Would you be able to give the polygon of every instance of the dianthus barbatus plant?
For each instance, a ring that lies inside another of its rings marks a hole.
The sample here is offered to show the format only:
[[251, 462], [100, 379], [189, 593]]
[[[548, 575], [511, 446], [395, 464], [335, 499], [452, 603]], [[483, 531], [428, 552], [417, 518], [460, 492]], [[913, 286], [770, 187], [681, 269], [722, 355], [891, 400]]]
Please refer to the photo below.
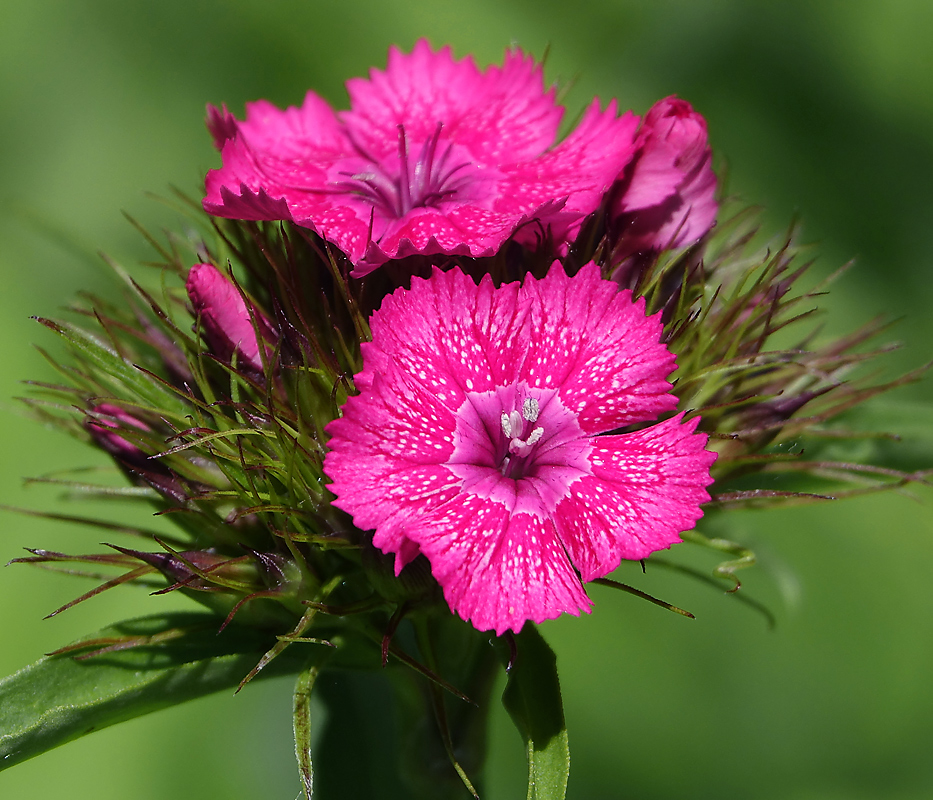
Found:
[[[760, 246], [754, 212], [721, 212], [704, 121], [685, 100], [663, 98], [642, 119], [593, 102], [574, 131], [555, 144], [561, 111], [534, 61], [517, 50], [486, 71], [421, 41], [409, 55], [392, 49], [387, 70], [349, 83], [351, 110], [337, 113], [311, 92], [300, 107], [282, 111], [263, 101], [248, 105], [245, 121], [210, 107], [207, 121], [223, 163], [208, 175], [203, 207], [178, 194], [178, 208], [191, 219], [185, 234], [154, 238], [157, 275], [113, 267], [125, 290], [121, 303], [93, 299], [73, 309], [79, 322], [39, 321], [63, 338], [70, 356], [50, 359], [64, 382], [36, 384], [26, 402], [34, 414], [109, 454], [122, 478], [98, 491], [122, 494], [175, 524], [173, 534], [92, 519], [85, 522], [135, 537], [95, 554], [74, 555], [37, 549], [17, 560], [107, 579], [53, 614], [122, 583], [189, 595], [203, 610], [126, 621], [63, 648], [0, 683], [2, 769], [100, 727], [204, 694], [282, 673], [296, 674], [294, 726], [301, 784], [306, 797], [344, 796], [342, 778], [323, 765], [313, 787], [310, 698], [316, 679], [377, 670], [394, 699], [398, 773], [377, 775], [379, 797], [479, 797], [491, 687], [500, 669], [508, 675], [503, 701], [527, 747], [530, 798], [562, 798], [570, 761], [555, 659], [536, 626], [562, 614], [590, 613], [612, 587], [689, 617], [689, 613], [609, 577], [624, 559], [663, 569], [655, 554], [685, 540], [725, 553], [713, 575], [735, 593], [737, 569], [754, 563], [752, 551], [694, 528], [733, 506], [821, 500], [923, 480], [925, 475], [839, 456], [850, 437], [845, 412], [919, 372], [881, 383], [862, 367], [880, 352], [866, 346], [883, 328], [874, 322], [839, 340], [823, 340], [809, 321], [824, 284], [809, 285], [791, 236], [772, 249]], [[331, 692], [324, 738], [386, 721], [351, 714]], [[354, 766], [364, 774], [370, 753], [357, 752]]]

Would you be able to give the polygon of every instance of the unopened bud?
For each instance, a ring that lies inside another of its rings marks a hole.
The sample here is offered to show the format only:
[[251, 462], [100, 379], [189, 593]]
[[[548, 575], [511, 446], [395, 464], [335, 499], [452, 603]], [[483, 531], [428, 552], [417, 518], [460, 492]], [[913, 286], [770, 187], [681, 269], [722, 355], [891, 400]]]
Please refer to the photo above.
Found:
[[708, 142], [706, 121], [688, 102], [672, 96], [658, 101], [645, 116], [638, 138], [639, 152], [634, 160], [619, 177], [611, 213], [616, 236], [615, 255], [622, 259], [636, 253], [680, 248], [695, 243], [711, 228], [718, 210], [716, 199], [716, 177], [711, 166], [712, 157]]
[[257, 328], [266, 353], [271, 353], [271, 346], [278, 338], [270, 322], [258, 309], [248, 308], [245, 299], [228, 278], [212, 264], [194, 264], [189, 272], [186, 283], [186, 288], [192, 304], [199, 318], [205, 339], [214, 355], [226, 362], [231, 361], [235, 352], [238, 365], [260, 373], [264, 369], [256, 332]]

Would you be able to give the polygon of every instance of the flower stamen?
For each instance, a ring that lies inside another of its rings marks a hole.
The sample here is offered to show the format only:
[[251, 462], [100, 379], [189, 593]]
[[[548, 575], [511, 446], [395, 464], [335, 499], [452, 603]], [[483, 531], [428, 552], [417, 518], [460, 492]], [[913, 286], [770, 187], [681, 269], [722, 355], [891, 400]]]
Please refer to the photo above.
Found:
[[[412, 208], [411, 195], [411, 186], [408, 167], [407, 143], [403, 124], [397, 125], [399, 141], [398, 146], [400, 171], [398, 183], [398, 204], [396, 210], [399, 217]], [[415, 173], [418, 176], [420, 164], [416, 164]]]
[[[531, 427], [538, 419], [540, 412], [540, 404], [535, 397], [526, 397], [522, 403], [521, 413], [517, 410], [513, 410], [509, 413], [503, 410], [500, 419], [502, 431], [507, 441], [506, 447], [500, 460], [499, 469], [502, 475], [506, 477], [519, 478], [530, 466], [531, 462], [529, 458], [544, 434], [544, 428], [540, 426]], [[523, 462], [513, 463], [512, 456], [520, 458]]]
[[528, 397], [523, 401], [522, 412], [524, 419], [532, 423], [537, 421], [540, 411], [540, 406], [538, 400], [533, 397]]
[[398, 124], [398, 175], [393, 176], [380, 167], [378, 162], [361, 147], [356, 147], [358, 154], [371, 162], [371, 168], [363, 171], [339, 173], [349, 179], [332, 184], [337, 192], [352, 192], [371, 204], [385, 216], [400, 219], [415, 208], [437, 207], [440, 203], [454, 200], [458, 192], [469, 184], [469, 178], [461, 172], [470, 165], [468, 161], [450, 164], [453, 145], [449, 144], [437, 155], [443, 124], [438, 122], [434, 132], [423, 144], [417, 157], [412, 163], [409, 159], [409, 144], [404, 125]]

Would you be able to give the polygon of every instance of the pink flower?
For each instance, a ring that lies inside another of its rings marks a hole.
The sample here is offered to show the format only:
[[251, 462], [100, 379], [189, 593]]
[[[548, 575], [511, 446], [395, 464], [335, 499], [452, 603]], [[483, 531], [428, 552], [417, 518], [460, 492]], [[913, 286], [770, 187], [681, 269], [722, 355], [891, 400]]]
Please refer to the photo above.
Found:
[[208, 126], [223, 156], [223, 167], [207, 174], [204, 209], [217, 216], [254, 220], [288, 219], [313, 230], [348, 254], [358, 278], [388, 260], [416, 254], [456, 254], [477, 257], [493, 255], [512, 236], [531, 242], [547, 227], [560, 244], [595, 207], [633, 154], [638, 118], [630, 112], [617, 118], [614, 101], [604, 112], [594, 100], [576, 129], [558, 145], [553, 145], [563, 111], [554, 101], [554, 90], [544, 92], [542, 68], [519, 50], [507, 52], [504, 65], [479, 70], [471, 58], [455, 61], [448, 47], [435, 51], [422, 39], [409, 55], [390, 48], [387, 69], [347, 82], [351, 110], [335, 113], [324, 100], [309, 91], [302, 106], [281, 111], [264, 100], [247, 104], [246, 120], [240, 123], [225, 110], [209, 109]]
[[658, 101], [647, 113], [638, 136], [639, 153], [622, 174], [613, 211], [617, 219], [623, 254], [679, 248], [696, 242], [711, 228], [719, 208], [715, 198], [716, 178], [711, 166], [712, 156], [708, 142], [706, 121], [688, 102], [672, 96]]
[[[263, 366], [256, 334], [256, 327], [268, 346], [275, 342], [277, 337], [270, 323], [257, 309], [249, 310], [243, 296], [233, 284], [214, 265], [201, 263], [193, 266], [189, 272], [186, 283], [187, 292], [200, 321], [204, 336], [214, 355], [223, 361], [230, 362], [235, 351], [237, 355], [237, 365], [256, 372], [262, 372]], [[266, 352], [271, 355], [271, 347], [266, 347]]]
[[396, 572], [420, 552], [426, 556], [452, 610], [481, 630], [520, 630], [524, 623], [591, 609], [582, 583], [614, 571], [622, 559], [640, 559], [671, 545], [700, 518], [714, 454], [704, 450], [706, 435], [694, 433], [698, 419], [683, 422], [682, 415], [620, 435], [611, 432], [652, 420], [677, 406], [666, 377], [675, 367], [675, 358], [660, 341], [661, 321], [644, 316], [644, 302], [604, 280], [592, 262], [571, 278], [556, 261], [545, 278], [495, 287], [487, 275], [478, 286], [458, 270], [439, 272], [389, 296], [371, 319], [373, 342], [363, 345], [364, 369], [354, 379], [361, 393], [345, 402], [342, 417], [329, 425], [330, 449], [324, 464], [338, 506], [351, 514], [358, 528], [375, 530], [373, 544], [396, 557]]

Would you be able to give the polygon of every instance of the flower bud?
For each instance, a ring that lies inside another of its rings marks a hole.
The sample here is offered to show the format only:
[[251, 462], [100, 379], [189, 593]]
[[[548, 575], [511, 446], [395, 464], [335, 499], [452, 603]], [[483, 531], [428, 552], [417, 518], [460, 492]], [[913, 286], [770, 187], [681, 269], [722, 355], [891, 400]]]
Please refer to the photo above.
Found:
[[712, 155], [708, 142], [706, 121], [688, 102], [672, 96], [658, 101], [644, 117], [638, 139], [639, 153], [619, 176], [611, 214], [617, 240], [616, 255], [624, 258], [635, 253], [684, 247], [698, 241], [712, 226], [719, 208], [715, 198], [716, 178], [711, 166]]
[[116, 431], [122, 427], [134, 428], [143, 431], [150, 431], [148, 426], [118, 406], [107, 403], [101, 403], [90, 409], [93, 416], [89, 416], [86, 421], [86, 427], [95, 441], [101, 448], [122, 461], [134, 464], [146, 459], [146, 454]]
[[183, 505], [189, 499], [191, 492], [190, 485], [159, 459], [154, 458], [127, 439], [117, 431], [131, 429], [151, 433], [152, 429], [147, 424], [118, 406], [108, 403], [101, 403], [92, 407], [84, 423], [95, 442], [115, 459], [136, 483], [142, 482], [149, 485], [163, 496]]
[[241, 590], [256, 592], [271, 590], [286, 591], [293, 589], [299, 578], [291, 562], [276, 553], [262, 553], [250, 550], [246, 556], [234, 557], [219, 554], [211, 550], [197, 550], [178, 552], [146, 552], [113, 545], [109, 545], [117, 550], [157, 569], [175, 584], [173, 588], [187, 588], [197, 590], [216, 591], [231, 583], [239, 586]]
[[256, 332], [257, 327], [268, 353], [277, 336], [269, 320], [257, 308], [248, 308], [243, 296], [227, 277], [212, 265], [200, 263], [193, 266], [189, 272], [186, 284], [187, 292], [200, 321], [204, 336], [213, 354], [223, 361], [231, 361], [235, 352], [238, 366], [257, 372], [262, 372], [263, 368]]

